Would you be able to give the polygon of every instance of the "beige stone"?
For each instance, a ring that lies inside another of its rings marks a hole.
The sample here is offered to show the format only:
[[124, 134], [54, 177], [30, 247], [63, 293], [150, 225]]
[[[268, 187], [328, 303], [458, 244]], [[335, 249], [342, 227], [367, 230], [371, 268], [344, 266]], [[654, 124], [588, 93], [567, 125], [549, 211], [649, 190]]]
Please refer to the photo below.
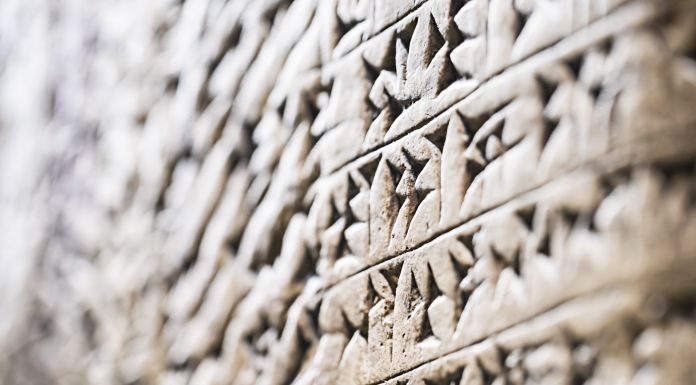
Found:
[[620, 384], [693, 384], [696, 355], [696, 117], [696, 0], [280, 0], [94, 1], [6, 0], [0, 3], [0, 334], [0, 384], [265, 384], [523, 385]]

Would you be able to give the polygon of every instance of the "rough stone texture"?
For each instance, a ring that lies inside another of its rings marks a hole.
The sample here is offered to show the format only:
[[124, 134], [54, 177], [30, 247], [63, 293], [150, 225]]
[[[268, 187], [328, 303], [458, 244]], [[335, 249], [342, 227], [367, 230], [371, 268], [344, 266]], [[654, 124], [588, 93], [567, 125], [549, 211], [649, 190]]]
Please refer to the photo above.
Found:
[[0, 384], [192, 384], [597, 385], [696, 385], [696, 0], [131, 0], [3, 0], [0, 11]]

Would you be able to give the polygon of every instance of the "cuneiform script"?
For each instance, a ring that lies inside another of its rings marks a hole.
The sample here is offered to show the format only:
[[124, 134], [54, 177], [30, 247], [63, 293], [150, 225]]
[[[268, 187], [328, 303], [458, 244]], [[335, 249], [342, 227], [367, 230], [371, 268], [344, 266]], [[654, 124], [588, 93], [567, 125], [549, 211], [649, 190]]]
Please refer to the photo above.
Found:
[[[608, 384], [645, 385], [695, 383], [696, 347], [696, 1], [688, 0], [163, 0], [82, 7], [68, 2], [59, 7], [41, 0], [52, 23], [35, 33], [56, 63], [53, 82], [40, 75], [49, 69], [22, 66], [22, 40], [6, 46], [1, 88], [11, 89], [10, 77], [25, 76], [47, 100], [33, 132], [50, 140], [51, 156], [26, 173], [52, 182], [24, 197], [36, 203], [34, 221], [48, 230], [21, 254], [33, 264], [24, 307], [13, 330], [34, 342], [0, 360], [0, 372], [8, 383], [212, 385], [243, 384], [541, 385]], [[2, 110], [8, 125], [21, 120], [22, 110]], [[66, 42], [50, 50], [50, 37]]]

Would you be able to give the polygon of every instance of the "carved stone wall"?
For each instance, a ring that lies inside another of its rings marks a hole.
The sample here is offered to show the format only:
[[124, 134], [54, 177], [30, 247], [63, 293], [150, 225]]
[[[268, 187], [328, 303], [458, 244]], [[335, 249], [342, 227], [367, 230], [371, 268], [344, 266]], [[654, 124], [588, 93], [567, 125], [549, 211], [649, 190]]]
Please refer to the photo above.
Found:
[[224, 385], [228, 384], [559, 385], [696, 385], [696, 0], [121, 0], [4, 0], [0, 10], [0, 384], [99, 384]]

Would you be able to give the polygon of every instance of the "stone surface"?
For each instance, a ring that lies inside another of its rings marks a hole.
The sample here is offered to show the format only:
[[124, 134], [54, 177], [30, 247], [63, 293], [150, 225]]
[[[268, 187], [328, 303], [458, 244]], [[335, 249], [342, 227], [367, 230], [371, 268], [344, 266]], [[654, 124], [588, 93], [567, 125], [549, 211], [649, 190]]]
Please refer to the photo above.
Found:
[[541, 385], [610, 384], [644, 385], [696, 383], [696, 5], [694, 0], [154, 0], [150, 1], [6, 0], [0, 3], [0, 350], [0, 384], [248, 384]]

